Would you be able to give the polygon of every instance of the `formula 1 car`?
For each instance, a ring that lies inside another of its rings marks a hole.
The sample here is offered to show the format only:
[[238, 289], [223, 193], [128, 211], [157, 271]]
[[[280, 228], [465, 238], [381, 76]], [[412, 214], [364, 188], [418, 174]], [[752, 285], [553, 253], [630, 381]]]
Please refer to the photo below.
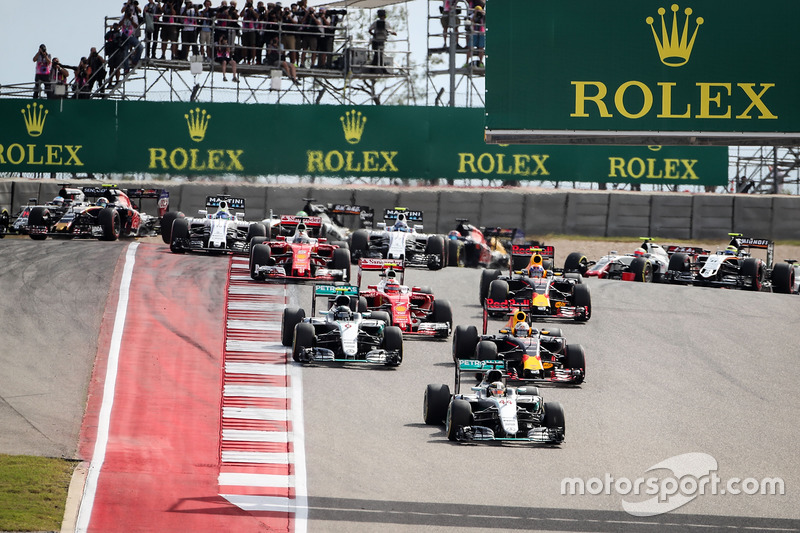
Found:
[[251, 240], [249, 266], [251, 277], [255, 280], [273, 279], [299, 281], [350, 281], [350, 255], [348, 249], [336, 244], [329, 244], [325, 238], [311, 238], [309, 228], [316, 228], [317, 234], [321, 221], [319, 217], [285, 216], [281, 217], [281, 227], [294, 227], [295, 233], [289, 237], [279, 236], [274, 240], [264, 241], [266, 237], [255, 237]]
[[441, 269], [447, 265], [447, 251], [444, 237], [440, 235], [430, 235], [421, 233], [423, 215], [421, 211], [412, 211], [400, 207], [384, 210], [384, 222], [378, 222], [375, 230], [359, 229], [352, 234], [350, 242], [351, 259], [355, 263], [361, 258], [379, 258], [403, 260], [407, 266], [420, 266], [435, 270]]
[[484, 314], [490, 316], [503, 316], [517, 309], [525, 311], [531, 319], [549, 318], [573, 319], [579, 321], [588, 321], [591, 316], [591, 300], [589, 288], [583, 283], [581, 275], [577, 273], [566, 273], [555, 268], [545, 269], [546, 265], [552, 264], [554, 250], [552, 246], [538, 247], [526, 245], [512, 245], [512, 264], [519, 257], [529, 257], [529, 266], [522, 270], [510, 270], [509, 275], [502, 277], [499, 270], [484, 270], [481, 277], [480, 288], [480, 298], [484, 308]]
[[353, 204], [333, 203], [323, 204], [311, 203], [317, 201], [313, 198], [304, 198], [305, 203], [302, 212], [309, 216], [319, 216], [321, 220], [320, 236], [332, 241], [347, 241], [351, 233], [351, 229], [345, 222], [345, 217], [356, 218], [355, 229], [371, 228], [374, 221], [374, 211], [371, 207]]
[[[388, 315], [384, 312], [354, 311], [353, 306], [358, 297], [357, 286], [315, 285], [311, 315], [307, 318], [304, 309], [288, 306], [283, 313], [281, 337], [283, 346], [292, 346], [293, 361], [308, 363], [320, 363], [335, 362], [380, 364], [395, 367], [401, 364], [403, 356], [402, 332], [398, 327], [389, 325]], [[323, 312], [321, 317], [316, 317], [316, 301], [319, 296], [334, 300], [328, 311]]]
[[130, 189], [122, 190], [113, 185], [103, 185], [96, 187], [84, 187], [80, 189], [63, 186], [54, 200], [46, 205], [30, 207], [27, 216], [27, 233], [33, 240], [43, 240], [49, 236], [98, 238], [102, 240], [115, 240], [121, 237], [142, 237], [156, 234], [160, 218], [139, 211], [139, 207], [131, 199], [138, 198], [140, 202], [144, 199], [158, 199], [160, 214], [165, 211], [169, 203], [169, 193], [162, 189]]
[[[559, 444], [565, 440], [565, 419], [563, 409], [559, 402], [544, 402], [536, 386], [513, 387], [508, 385], [503, 376], [504, 361], [499, 360], [457, 360], [455, 391], [453, 395], [446, 384], [429, 384], [425, 392], [423, 408], [423, 419], [426, 424], [437, 425], [444, 421], [446, 435], [450, 441], [490, 441]], [[461, 376], [465, 373], [478, 373], [479, 383], [471, 388], [471, 393], [461, 393]]]
[[468, 219], [459, 218], [457, 227], [448, 234], [448, 266], [482, 267], [491, 268], [503, 268], [508, 266], [510, 257], [505, 247], [524, 238], [522, 231], [516, 228], [506, 228], [494, 227], [478, 228], [469, 223]]
[[203, 251], [215, 253], [249, 253], [249, 246], [253, 237], [266, 237], [266, 228], [262, 223], [244, 221], [245, 198], [232, 198], [226, 194], [206, 197], [206, 208], [217, 208], [215, 213], [209, 214], [208, 210], [199, 210], [197, 218], [179, 216], [173, 220], [171, 230], [167, 235], [172, 253], [184, 253], [188, 251]]
[[[661, 282], [668, 268], [670, 257], [668, 251], [658, 244], [654, 243], [651, 237], [641, 237], [642, 245], [631, 254], [620, 255], [614, 250], [594, 263], [582, 274], [587, 277], [596, 277], [602, 279], [614, 279], [627, 281], [650, 282]], [[580, 267], [570, 269], [580, 271]]]
[[365, 299], [367, 309], [373, 310], [387, 311], [391, 319], [391, 324], [399, 327], [405, 335], [443, 339], [449, 336], [452, 328], [453, 316], [452, 307], [448, 301], [435, 299], [429, 287], [411, 287], [404, 285], [405, 268], [401, 260], [362, 258], [359, 262], [359, 268], [357, 284], [360, 288], [362, 271], [381, 271], [381, 281], [375, 285], [368, 285], [366, 289], [360, 291], [360, 296]]
[[[756, 291], [770, 289], [780, 293], [791, 293], [794, 289], [794, 268], [790, 262], [773, 264], [774, 250], [774, 243], [766, 239], [745, 238], [739, 233], [729, 233], [731, 239], [727, 248], [712, 254], [708, 251], [697, 255], [695, 261], [686, 253], [676, 252], [671, 255], [665, 278], [668, 282], [701, 286], [735, 288]], [[766, 261], [751, 256], [750, 249], [766, 249]]]

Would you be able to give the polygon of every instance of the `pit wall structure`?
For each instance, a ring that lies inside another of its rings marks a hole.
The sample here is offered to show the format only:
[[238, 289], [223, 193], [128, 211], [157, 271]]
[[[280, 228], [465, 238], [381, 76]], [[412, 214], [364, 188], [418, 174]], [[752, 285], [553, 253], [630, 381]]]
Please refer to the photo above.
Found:
[[[586, 191], [519, 188], [466, 188], [444, 187], [271, 185], [229, 184], [173, 184], [167, 182], [116, 183], [121, 188], [166, 188], [170, 194], [170, 208], [194, 217], [204, 206], [206, 196], [224, 194], [246, 198], [245, 219], [260, 220], [274, 214], [294, 214], [303, 208], [305, 198], [315, 198], [317, 203], [346, 203], [373, 207], [378, 220], [384, 209], [399, 206], [423, 211], [425, 232], [446, 233], [455, 227], [457, 218], [465, 218], [477, 226], [519, 227], [530, 238], [550, 234], [596, 237], [631, 237], [650, 236], [664, 239], [725, 240], [728, 232], [739, 232], [748, 236], [785, 241], [800, 240], [800, 198], [793, 196]], [[59, 186], [55, 181], [0, 179], [0, 207], [8, 209], [13, 216], [34, 197], [41, 203], [49, 201], [58, 194]], [[143, 210], [155, 215], [157, 209], [154, 201], [146, 202]]]

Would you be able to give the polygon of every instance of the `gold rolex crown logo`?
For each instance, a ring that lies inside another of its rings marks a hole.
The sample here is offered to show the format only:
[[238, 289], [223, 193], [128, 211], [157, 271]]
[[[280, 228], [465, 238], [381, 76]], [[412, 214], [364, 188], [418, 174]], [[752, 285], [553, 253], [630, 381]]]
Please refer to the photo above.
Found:
[[29, 104], [24, 109], [20, 110], [24, 118], [25, 124], [28, 134], [32, 137], [37, 137], [42, 134], [46, 117], [49, 111], [44, 109], [44, 105], [34, 103], [33, 105]]
[[202, 141], [205, 136], [211, 116], [206, 111], [196, 107], [194, 110], [190, 110], [188, 114], [184, 116], [187, 122], [190, 136], [193, 141], [198, 142]]
[[363, 116], [361, 112], [354, 110], [346, 112], [344, 116], [340, 117], [345, 137], [348, 143], [353, 144], [359, 143], [363, 134], [367, 118]]
[[660, 39], [653, 25], [654, 21], [653, 17], [647, 17], [646, 22], [651, 28], [661, 61], [665, 66], [678, 67], [688, 63], [698, 30], [705, 20], [701, 17], [697, 17], [693, 33], [689, 40], [689, 19], [693, 12], [692, 8], [687, 8], [683, 11], [686, 16], [680, 36], [677, 12], [680, 7], [674, 3], [671, 7], [673, 13], [671, 30], [668, 32], [664, 17], [666, 10], [659, 7], [658, 12], [661, 18], [661, 36]]

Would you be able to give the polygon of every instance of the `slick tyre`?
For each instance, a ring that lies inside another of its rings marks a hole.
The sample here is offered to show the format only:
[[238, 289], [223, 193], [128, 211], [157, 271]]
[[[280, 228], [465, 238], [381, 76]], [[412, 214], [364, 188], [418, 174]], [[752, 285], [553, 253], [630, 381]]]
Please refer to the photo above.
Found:
[[362, 257], [365, 257], [368, 249], [369, 237], [369, 231], [365, 229], [358, 229], [351, 236], [349, 250], [350, 248], [351, 260], [353, 264], [357, 263], [358, 259]]
[[653, 281], [653, 271], [652, 264], [647, 259], [640, 257], [635, 257], [630, 264], [629, 271], [634, 274], [634, 281], [641, 282], [645, 282], [649, 283]]
[[249, 267], [251, 278], [255, 280], [263, 280], [264, 276], [256, 271], [257, 266], [265, 266], [269, 265], [271, 257], [271, 250], [268, 244], [256, 244], [252, 250]]
[[444, 237], [437, 235], [429, 237], [426, 245], [426, 249], [425, 253], [430, 256], [427, 265], [430, 270], [438, 270], [447, 265], [447, 259], [445, 255], [445, 248]]
[[795, 274], [793, 265], [786, 263], [776, 263], [772, 272], [772, 283], [774, 291], [778, 293], [790, 294], [793, 289], [795, 281]]
[[464, 243], [456, 239], [450, 239], [447, 241], [448, 257], [448, 266], [453, 267], [459, 267], [464, 265]]
[[434, 300], [432, 307], [432, 321], [436, 323], [447, 323], [452, 330], [453, 316], [453, 311], [450, 302], [446, 300]]
[[343, 270], [343, 281], [350, 281], [351, 270], [350, 253], [346, 248], [337, 248], [333, 250], [333, 255], [331, 264], [331, 268], [337, 270]]
[[577, 272], [584, 276], [588, 268], [588, 261], [585, 255], [579, 252], [572, 252], [567, 257], [565, 261], [564, 268], [564, 272]]
[[559, 402], [546, 402], [544, 405], [544, 409], [545, 413], [543, 421], [543, 425], [549, 429], [563, 428], [564, 436], [565, 434], [565, 418], [563, 408]]
[[473, 359], [476, 347], [479, 340], [478, 332], [475, 326], [469, 326], [457, 325], [453, 337], [453, 358], [456, 363], [460, 359]]
[[498, 351], [497, 346], [493, 341], [483, 340], [478, 343], [475, 349], [475, 359], [479, 361], [489, 361], [498, 359]]
[[582, 371], [582, 377], [572, 382], [578, 384], [583, 382], [586, 374], [585, 367], [585, 351], [582, 345], [576, 344], [578, 345], [567, 345], [565, 353], [564, 366], [568, 369], [577, 369]]
[[483, 305], [486, 298], [488, 296], [490, 284], [495, 280], [500, 277], [501, 273], [499, 269], [486, 269], [481, 272], [479, 295], [479, 300], [481, 305]]
[[189, 221], [185, 218], [176, 218], [172, 223], [170, 249], [172, 253], [183, 253], [186, 251], [185, 246], [187, 246], [190, 234], [189, 227]]
[[591, 317], [592, 308], [590, 291], [588, 286], [584, 284], [575, 285], [573, 289], [573, 305], [586, 308], [586, 312], [585, 316], [577, 316], [576, 321], [588, 321]]
[[171, 242], [172, 226], [174, 221], [178, 218], [183, 218], [184, 216], [183, 212], [167, 211], [161, 219], [160, 224], [160, 233], [163, 243], [169, 245]]
[[473, 416], [469, 402], [461, 399], [455, 399], [450, 402], [447, 414], [446, 421], [446, 430], [447, 438], [451, 441], [457, 441], [459, 436], [460, 430], [467, 426], [471, 426], [473, 422]]
[[743, 260], [740, 271], [742, 276], [750, 281], [750, 285], [746, 289], [753, 291], [759, 291], [763, 288], [764, 272], [763, 263], [757, 258], [750, 257]]
[[508, 300], [509, 294], [509, 288], [508, 283], [504, 280], [493, 280], [489, 286], [489, 292], [488, 297], [496, 302], [503, 302]]
[[426, 388], [423, 407], [423, 419], [426, 425], [438, 425], [443, 423], [446, 419], [448, 408], [451, 398], [449, 386], [445, 384], [429, 384]]
[[313, 348], [315, 343], [315, 332], [312, 324], [305, 322], [301, 322], [295, 326], [292, 346], [293, 348], [292, 353], [294, 362], [302, 362], [302, 351], [306, 348]]
[[108, 241], [114, 241], [119, 238], [121, 231], [121, 221], [119, 212], [115, 208], [106, 207], [99, 212], [98, 219], [100, 225], [102, 229], [102, 235], [101, 240]]
[[[38, 206], [31, 208], [28, 217], [28, 226], [31, 227], [37, 226], [42, 227], [46, 227], [49, 232], [52, 221], [52, 213], [45, 207]], [[33, 240], [45, 240], [48, 236], [45, 234], [37, 234], [29, 233], [30, 238]]]
[[399, 354], [396, 360], [392, 362], [386, 362], [387, 366], [397, 367], [402, 363], [403, 355], [403, 344], [402, 331], [399, 327], [393, 326], [389, 326], [384, 329], [383, 348], [389, 352], [397, 351]]
[[305, 317], [305, 312], [303, 309], [296, 307], [286, 307], [283, 312], [281, 335], [281, 339], [282, 345], [287, 347], [292, 345], [293, 338], [296, 325], [302, 322]]
[[259, 237], [266, 238], [267, 232], [265, 225], [261, 223], [253, 223], [248, 226], [247, 239], [247, 243], [251, 242], [254, 237]]
[[371, 318], [383, 321], [386, 325], [388, 327], [392, 325], [392, 320], [391, 316], [388, 312], [382, 311], [373, 311], [371, 314]]

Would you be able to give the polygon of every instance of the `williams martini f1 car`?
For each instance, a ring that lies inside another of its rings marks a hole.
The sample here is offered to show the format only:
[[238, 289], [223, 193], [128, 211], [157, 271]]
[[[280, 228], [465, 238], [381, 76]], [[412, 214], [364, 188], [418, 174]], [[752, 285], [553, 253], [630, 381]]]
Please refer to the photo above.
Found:
[[210, 213], [206, 210], [199, 210], [198, 216], [194, 218], [179, 216], [173, 220], [171, 228], [167, 236], [162, 235], [170, 244], [170, 250], [174, 253], [183, 253], [187, 251], [202, 251], [220, 253], [249, 253], [249, 242], [256, 236], [266, 237], [266, 227], [261, 223], [244, 221], [245, 200], [224, 195], [206, 197], [206, 208], [217, 208], [216, 212]]

